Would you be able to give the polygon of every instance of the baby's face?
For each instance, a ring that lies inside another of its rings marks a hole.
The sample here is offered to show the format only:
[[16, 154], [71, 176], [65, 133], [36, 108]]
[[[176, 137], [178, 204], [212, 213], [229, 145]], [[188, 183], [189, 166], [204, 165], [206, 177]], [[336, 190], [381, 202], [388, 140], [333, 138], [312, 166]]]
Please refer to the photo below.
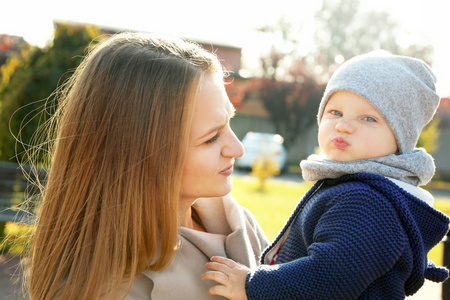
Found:
[[380, 157], [396, 153], [397, 149], [397, 144], [393, 132], [379, 112], [366, 100], [362, 97], [354, 93], [346, 91], [339, 91], [333, 93], [325, 107], [324, 112], [319, 127], [318, 139], [320, 148], [322, 152], [328, 159], [342, 162]]

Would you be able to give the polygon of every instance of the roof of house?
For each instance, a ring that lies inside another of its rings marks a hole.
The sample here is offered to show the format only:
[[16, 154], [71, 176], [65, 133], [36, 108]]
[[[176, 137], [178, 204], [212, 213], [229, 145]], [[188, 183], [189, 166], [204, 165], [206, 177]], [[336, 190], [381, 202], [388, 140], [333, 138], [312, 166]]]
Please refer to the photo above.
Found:
[[21, 46], [26, 41], [22, 38], [24, 37], [15, 36], [4, 34], [0, 34], [0, 65], [1, 65], [6, 62], [9, 56], [10, 58], [11, 53], [15, 51], [19, 51]]
[[[69, 20], [58, 19], [54, 19], [53, 22], [54, 26], [60, 25], [60, 24], [64, 25], [75, 26], [92, 25], [98, 27], [101, 31], [105, 33], [110, 34], [127, 31], [132, 32], [136, 32], [140, 30], [128, 28], [110, 26], [108, 25], [94, 24]], [[194, 37], [184, 36], [183, 38], [187, 39], [197, 43], [201, 45], [207, 45], [211, 46], [232, 49], [242, 49], [242, 47], [225, 42], [221, 41], [215, 41], [196, 38]]]
[[443, 116], [450, 116], [450, 97], [442, 97], [441, 100], [440, 104], [437, 110], [437, 114]]

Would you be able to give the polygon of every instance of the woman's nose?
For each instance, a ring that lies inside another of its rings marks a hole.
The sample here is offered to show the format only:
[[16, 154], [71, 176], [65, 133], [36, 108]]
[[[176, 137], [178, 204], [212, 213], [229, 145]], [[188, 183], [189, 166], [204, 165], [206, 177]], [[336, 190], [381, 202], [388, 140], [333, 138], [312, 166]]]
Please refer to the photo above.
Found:
[[354, 127], [349, 120], [345, 120], [341, 119], [336, 123], [335, 129], [339, 132], [344, 133], [353, 133], [355, 129], [354, 128]]
[[222, 150], [222, 155], [226, 157], [238, 158], [243, 156], [245, 151], [243, 144], [240, 141], [236, 136], [232, 130], [230, 128], [229, 137], [227, 141]]

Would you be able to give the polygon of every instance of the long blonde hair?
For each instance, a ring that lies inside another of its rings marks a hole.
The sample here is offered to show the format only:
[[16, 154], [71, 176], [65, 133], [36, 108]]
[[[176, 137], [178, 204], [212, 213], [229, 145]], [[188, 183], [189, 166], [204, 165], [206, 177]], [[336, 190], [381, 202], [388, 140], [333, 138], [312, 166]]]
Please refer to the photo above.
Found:
[[132, 280], [145, 269], [162, 270], [170, 264], [177, 244], [178, 202], [183, 168], [195, 98], [201, 78], [206, 74], [223, 72], [215, 56], [196, 45], [182, 40], [137, 33], [121, 33], [100, 44], [88, 54], [65, 87], [55, 116], [56, 136], [51, 154], [51, 163], [43, 194], [36, 232], [32, 240], [29, 257], [30, 261], [27, 278], [29, 294], [32, 300], [57, 299], [96, 299], [106, 296], [117, 297], [131, 287]]

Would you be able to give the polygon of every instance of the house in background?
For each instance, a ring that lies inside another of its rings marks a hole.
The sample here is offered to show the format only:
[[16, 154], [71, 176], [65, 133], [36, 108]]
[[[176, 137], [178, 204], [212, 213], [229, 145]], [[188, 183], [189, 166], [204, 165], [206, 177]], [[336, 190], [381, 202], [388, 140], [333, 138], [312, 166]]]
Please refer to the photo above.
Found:
[[191, 40], [197, 43], [207, 50], [211, 52], [215, 53], [220, 60], [225, 69], [233, 74], [238, 74], [241, 68], [241, 63], [242, 49], [239, 47], [218, 43], [212, 43], [204, 41], [198, 40]]
[[[236, 46], [230, 45], [223, 43], [218, 43], [185, 37], [183, 39], [189, 40], [196, 43], [200, 45], [207, 50], [216, 54], [227, 71], [237, 74], [241, 68], [241, 64], [242, 48]], [[103, 34], [107, 34], [111, 35], [117, 33], [127, 31], [132, 32], [136, 32], [137, 30], [128, 29], [124, 28], [119, 28], [101, 25], [84, 23], [65, 20], [61, 20], [55, 19], [53, 22], [54, 27], [63, 26], [81, 27], [84, 26], [89, 25], [97, 27]]]

